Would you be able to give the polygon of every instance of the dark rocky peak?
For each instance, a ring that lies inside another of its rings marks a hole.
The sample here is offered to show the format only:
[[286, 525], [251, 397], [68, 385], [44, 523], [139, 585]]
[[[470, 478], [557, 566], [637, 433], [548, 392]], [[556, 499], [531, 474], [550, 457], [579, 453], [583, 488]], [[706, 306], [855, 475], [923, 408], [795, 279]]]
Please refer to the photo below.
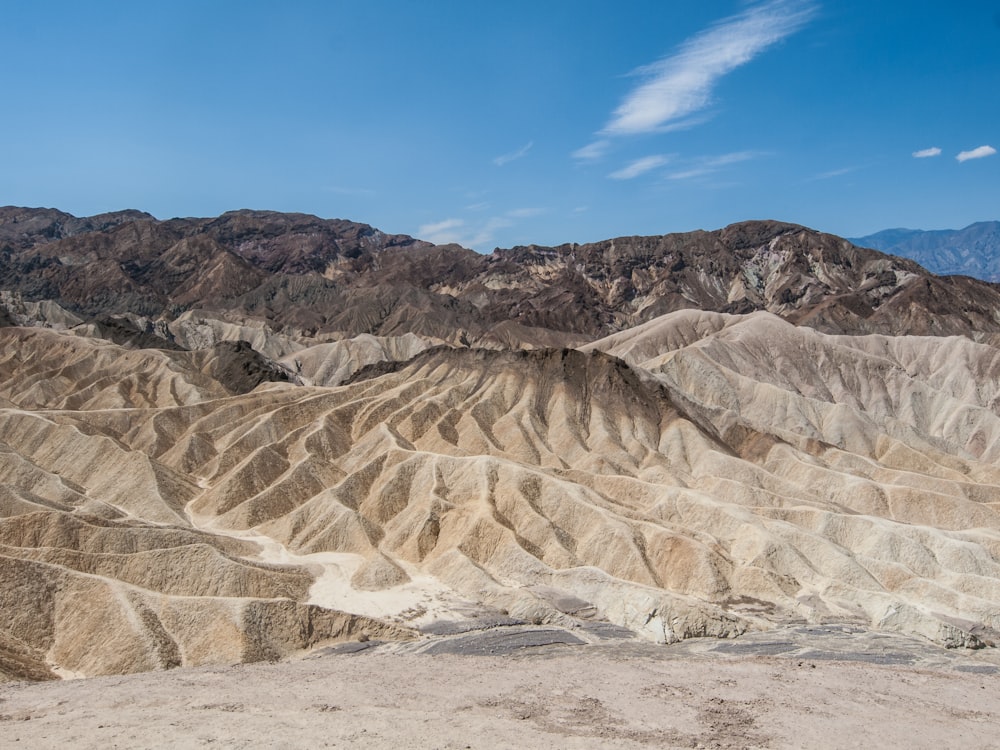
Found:
[[456, 244], [438, 246], [419, 242], [413, 245], [388, 247], [374, 258], [370, 270], [377, 272], [380, 282], [429, 288], [447, 287], [468, 282], [483, 272], [488, 265], [488, 257]]
[[201, 221], [191, 230], [209, 236], [232, 252], [264, 271], [294, 274], [327, 272], [331, 266], [361, 260], [359, 267], [369, 265], [371, 255], [393, 247], [429, 247], [429, 244], [405, 235], [386, 234], [368, 225], [340, 219], [322, 219], [313, 215], [250, 210], [245, 209], [226, 213], [216, 219]]
[[784, 235], [806, 233], [817, 235], [821, 233], [796, 224], [771, 220], [754, 220], [731, 224], [720, 230], [710, 234], [717, 234], [721, 243], [732, 250], [754, 249], [767, 244], [776, 238]]
[[149, 213], [133, 209], [126, 209], [121, 211], [107, 212], [82, 219], [83, 224], [79, 228], [75, 228], [75, 234], [84, 231], [106, 231], [125, 224], [142, 221], [157, 222], [156, 218]]
[[739, 258], [748, 257], [778, 237], [806, 233], [822, 237], [821, 233], [798, 225], [773, 221], [749, 221], [730, 225], [723, 229], [714, 231], [697, 230], [689, 232], [646, 236], [625, 236], [584, 244], [569, 243], [553, 247], [532, 245], [496, 250], [490, 257], [497, 263], [529, 264], [574, 263], [582, 268], [604, 266], [608, 268], [637, 265], [640, 261], [652, 265], [660, 265], [666, 260], [673, 262], [685, 256], [692, 258], [724, 253]]
[[6, 206], [0, 208], [0, 247], [7, 247], [15, 250], [29, 248], [41, 243], [50, 242], [85, 233], [106, 231], [128, 223], [144, 220], [156, 220], [150, 214], [135, 210], [126, 210], [101, 214], [82, 218], [55, 209]]

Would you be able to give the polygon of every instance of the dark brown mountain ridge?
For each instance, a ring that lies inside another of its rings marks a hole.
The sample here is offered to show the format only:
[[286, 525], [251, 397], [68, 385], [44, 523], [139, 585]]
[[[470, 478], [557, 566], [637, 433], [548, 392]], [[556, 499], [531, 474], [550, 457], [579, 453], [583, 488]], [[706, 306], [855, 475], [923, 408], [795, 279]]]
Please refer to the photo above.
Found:
[[593, 243], [516, 247], [482, 255], [455, 245], [437, 246], [403, 235], [386, 234], [365, 224], [306, 215], [244, 210], [229, 212], [217, 218], [160, 220], [134, 210], [81, 219], [50, 209], [0, 208], [0, 288], [18, 292], [27, 300], [51, 300], [85, 318], [125, 313], [170, 319], [187, 310], [203, 310], [234, 319], [261, 318], [274, 328], [306, 333], [397, 335], [410, 332], [463, 343], [515, 344], [549, 339], [549, 331], [588, 340], [637, 325], [667, 312], [692, 308], [736, 314], [766, 309], [791, 322], [834, 333], [969, 335], [1000, 332], [1000, 286], [963, 277], [938, 278], [911, 261], [854, 246], [846, 240], [793, 224], [750, 220], [721, 229], [644, 237], [622, 237]]

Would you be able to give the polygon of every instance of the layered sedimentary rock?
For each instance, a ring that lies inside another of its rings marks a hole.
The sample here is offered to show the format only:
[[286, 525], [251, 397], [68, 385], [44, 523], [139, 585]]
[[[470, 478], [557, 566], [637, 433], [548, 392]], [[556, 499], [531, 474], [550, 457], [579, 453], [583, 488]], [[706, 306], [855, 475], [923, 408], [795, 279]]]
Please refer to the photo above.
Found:
[[130, 212], [83, 220], [53, 212], [0, 209], [0, 274], [15, 286], [0, 302], [0, 675], [34, 679], [278, 658], [342, 638], [412, 639], [447, 620], [534, 622], [573, 627], [585, 619], [606, 620], [660, 643], [696, 636], [732, 637], [779, 623], [843, 621], [924, 637], [948, 646], [979, 647], [995, 641], [1000, 628], [1000, 299], [993, 285], [931, 276], [918, 267], [794, 225], [755, 221], [722, 230], [553, 248], [519, 248], [486, 256], [311, 217], [238, 211], [215, 220], [157, 220]]
[[[369, 366], [338, 388], [266, 383], [235, 397], [178, 354], [127, 350], [107, 342], [86, 342], [86, 356], [70, 363], [86, 340], [69, 333], [8, 328], [5, 351], [17, 350], [21, 362], [5, 361], [0, 539], [3, 569], [5, 668], [10, 675], [39, 676], [56, 669], [89, 674], [219, 660], [274, 658], [329, 638], [364, 632], [404, 638], [413, 627], [476, 605], [528, 621], [571, 624], [574, 618], [552, 603], [568, 596], [603, 617], [661, 643], [697, 635], [728, 636], [786, 621], [850, 620], [958, 646], [978, 646], [994, 637], [1000, 594], [1000, 350], [962, 337], [830, 336], [763, 314], [740, 316], [684, 311], [576, 350], [507, 351], [431, 347], [408, 361]], [[101, 387], [117, 372], [132, 378], [126, 387]], [[115, 637], [96, 637], [102, 622]]]

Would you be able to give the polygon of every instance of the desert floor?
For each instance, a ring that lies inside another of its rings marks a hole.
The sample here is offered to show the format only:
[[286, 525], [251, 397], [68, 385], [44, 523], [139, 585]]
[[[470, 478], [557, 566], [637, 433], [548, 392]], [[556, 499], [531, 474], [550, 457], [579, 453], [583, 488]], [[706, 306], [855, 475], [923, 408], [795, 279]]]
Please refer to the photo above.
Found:
[[826, 748], [1000, 748], [1000, 656], [996, 649], [948, 652], [921, 641], [840, 626], [798, 626], [728, 641], [697, 639], [666, 648], [615, 637], [569, 646], [566, 630], [518, 628], [455, 634], [413, 644], [348, 644], [322, 649], [287, 663], [179, 669], [174, 671], [45, 683], [0, 685], [0, 744], [5, 748], [299, 747], [452, 748]]

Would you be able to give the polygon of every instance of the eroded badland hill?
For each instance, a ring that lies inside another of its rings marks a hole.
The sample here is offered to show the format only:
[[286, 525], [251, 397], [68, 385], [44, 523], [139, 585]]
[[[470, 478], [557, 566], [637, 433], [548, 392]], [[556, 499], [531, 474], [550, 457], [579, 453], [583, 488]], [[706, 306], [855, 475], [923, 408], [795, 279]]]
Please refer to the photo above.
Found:
[[940, 278], [912, 263], [789, 223], [749, 222], [714, 231], [476, 254], [339, 220], [242, 210], [211, 219], [157, 220], [136, 210], [79, 219], [55, 210], [0, 208], [0, 635], [0, 675], [15, 681], [281, 659], [323, 644], [360, 639], [419, 642], [449, 629], [539, 623], [593, 640], [626, 634], [661, 643], [699, 636], [728, 637], [803, 623], [843, 623], [963, 648], [991, 646], [1000, 634], [1000, 287], [964, 277]]

